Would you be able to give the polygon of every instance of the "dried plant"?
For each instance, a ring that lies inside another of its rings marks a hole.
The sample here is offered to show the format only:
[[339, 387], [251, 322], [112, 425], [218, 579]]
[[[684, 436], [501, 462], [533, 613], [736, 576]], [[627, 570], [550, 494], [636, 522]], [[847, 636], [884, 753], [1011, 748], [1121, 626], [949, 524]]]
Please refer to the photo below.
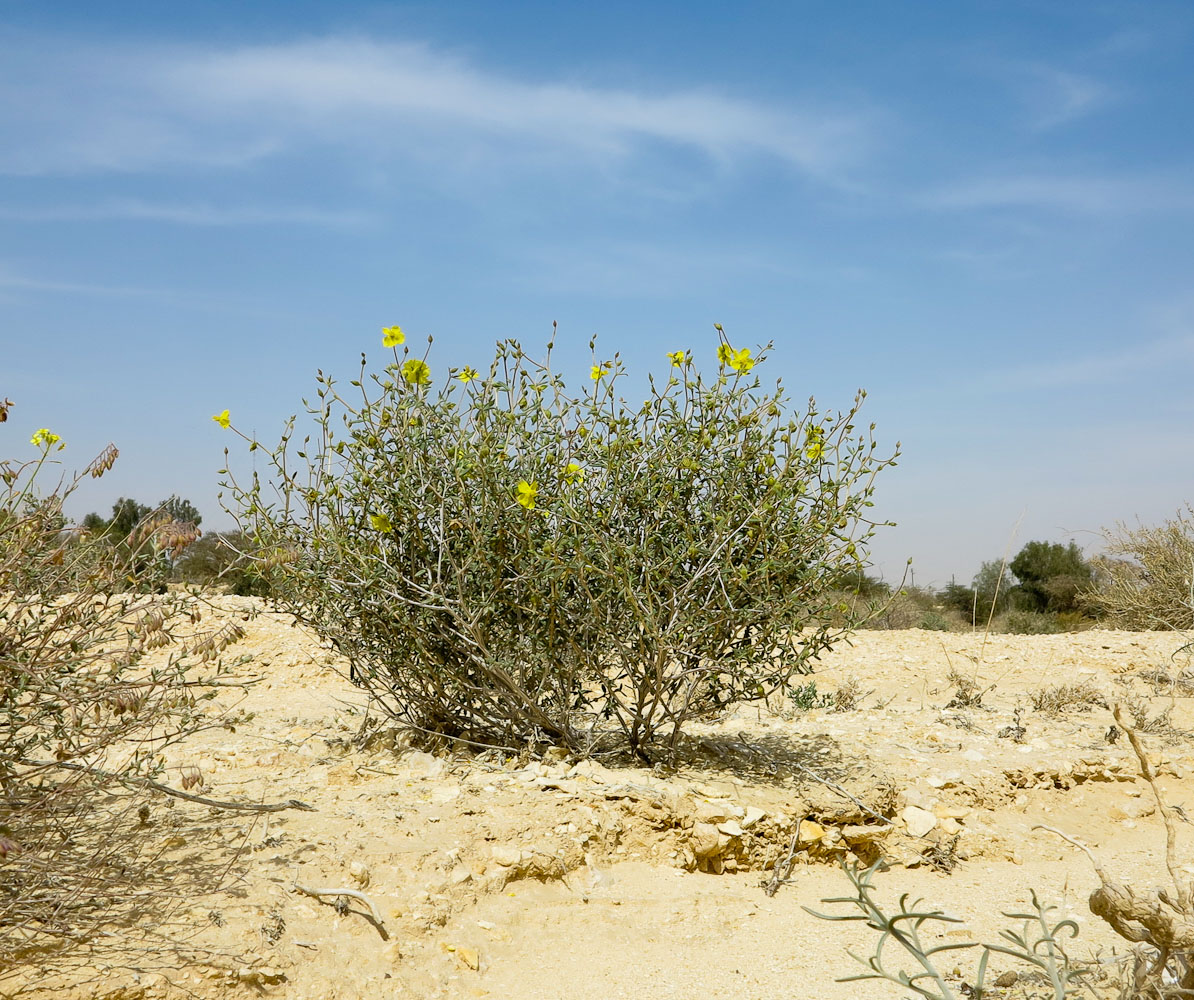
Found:
[[1177, 847], [1176, 809], [1167, 804], [1157, 782], [1156, 771], [1145, 750], [1135, 727], [1129, 723], [1121, 706], [1115, 705], [1114, 716], [1117, 724], [1127, 736], [1138, 762], [1142, 776], [1149, 784], [1166, 830], [1165, 860], [1171, 883], [1169, 888], [1139, 889], [1114, 877], [1091, 849], [1063, 831], [1047, 826], [1036, 827], [1053, 833], [1082, 850], [1091, 862], [1100, 884], [1089, 896], [1090, 911], [1105, 920], [1121, 937], [1139, 946], [1131, 996], [1145, 1000], [1194, 995], [1194, 880], [1184, 874]]
[[853, 711], [857, 709], [862, 701], [875, 692], [865, 689], [860, 681], [855, 676], [848, 676], [841, 679], [832, 696], [831, 711], [841, 713]]
[[[37, 962], [105, 934], [104, 928], [126, 924], [145, 909], [179, 894], [180, 886], [162, 882], [172, 869], [147, 837], [149, 791], [208, 801], [159, 783], [162, 750], [205, 725], [200, 703], [215, 694], [207, 681], [221, 670], [216, 652], [238, 635], [202, 631], [200, 606], [183, 594], [157, 594], [172, 557], [195, 535], [193, 528], [152, 516], [117, 546], [68, 526], [62, 504], [85, 476], [100, 477], [117, 458], [111, 445], [82, 472], [42, 495], [37, 480], [47, 474], [58, 437], [44, 428], [33, 439], [40, 456], [27, 462], [0, 461], [0, 858], [0, 970]], [[203, 678], [195, 676], [195, 665], [215, 659]], [[198, 880], [217, 877], [212, 870], [194, 873]], [[190, 634], [185, 643], [178, 641], [182, 626]]]
[[[1018, 928], [1000, 931], [1004, 944], [968, 942], [933, 945], [921, 931], [927, 926], [936, 931], [937, 925], [961, 923], [939, 910], [923, 909], [923, 899], [908, 905], [909, 894], [901, 895], [896, 913], [885, 912], [874, 898], [872, 878], [883, 864], [882, 860], [862, 871], [855, 865], [847, 865], [844, 869], [854, 888], [854, 895], [821, 900], [827, 904], [847, 904], [859, 912], [842, 914], [823, 914], [806, 907], [806, 911], [819, 918], [834, 921], [862, 921], [880, 935], [875, 951], [868, 959], [849, 951], [850, 955], [869, 971], [837, 980], [843, 982], [878, 979], [891, 981], [927, 1000], [958, 1000], [959, 994], [972, 997], [984, 996], [984, 983], [991, 954], [1003, 954], [1039, 970], [1046, 978], [1053, 1000], [1063, 1000], [1077, 993], [1085, 971], [1072, 962], [1064, 947], [1064, 937], [1077, 937], [1078, 926], [1073, 920], [1055, 920], [1056, 907], [1042, 903], [1033, 890], [1030, 912], [1005, 912], [1007, 918], [1021, 922]], [[935, 956], [976, 948], [983, 949], [972, 980], [963, 983], [956, 992], [948, 975], [934, 961]], [[914, 964], [912, 971], [893, 965], [885, 950], [894, 942]]]
[[1095, 707], [1107, 707], [1106, 698], [1096, 685], [1089, 681], [1082, 681], [1044, 687], [1033, 693], [1032, 698], [1033, 710], [1051, 715], [1057, 715], [1068, 711], [1089, 712]]
[[978, 681], [977, 672], [973, 675], [966, 675], [951, 665], [947, 677], [947, 682], [956, 689], [953, 698], [947, 703], [946, 708], [980, 708], [983, 696], [991, 689], [981, 687]]
[[1085, 596], [1085, 602], [1111, 626], [1125, 628], [1194, 630], [1194, 507], [1188, 507], [1173, 519], [1158, 526], [1128, 527], [1122, 523], [1106, 533], [1106, 555], [1095, 561], [1096, 579], [1093, 591]]

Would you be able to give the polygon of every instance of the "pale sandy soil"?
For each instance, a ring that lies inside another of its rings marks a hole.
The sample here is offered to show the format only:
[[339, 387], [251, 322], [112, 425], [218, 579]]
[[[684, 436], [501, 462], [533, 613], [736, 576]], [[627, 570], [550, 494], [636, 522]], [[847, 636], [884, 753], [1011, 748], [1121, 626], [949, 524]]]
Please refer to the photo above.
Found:
[[[824, 692], [853, 677], [867, 693], [857, 710], [775, 714], [753, 707], [693, 734], [700, 741], [676, 773], [584, 762], [438, 758], [409, 749], [382, 726], [364, 748], [353, 744], [364, 719], [364, 697], [336, 671], [341, 664], [308, 635], [248, 599], [220, 598], [221, 613], [243, 619], [248, 636], [227, 655], [250, 657], [239, 670], [263, 677], [233, 710], [253, 716], [228, 730], [209, 730], [173, 751], [170, 774], [177, 785], [184, 767], [199, 767], [209, 797], [263, 801], [297, 798], [317, 808], [253, 818], [155, 799], [151, 831], [171, 859], [226, 854], [232, 864], [227, 890], [179, 902], [166, 930], [187, 940], [172, 951], [96, 955], [84, 986], [67, 989], [51, 968], [0, 975], [0, 992], [33, 981], [35, 996], [362, 998], [425, 997], [562, 998], [881, 998], [908, 994], [888, 983], [835, 983], [856, 970], [845, 948], [868, 953], [874, 936], [857, 924], [828, 924], [802, 910], [850, 888], [836, 861], [848, 850], [885, 855], [892, 867], [876, 877], [877, 892], [888, 905], [906, 891], [959, 918], [982, 941], [1009, 924], [999, 911], [1026, 907], [1031, 887], [1082, 928], [1071, 950], [1081, 957], [1122, 947], [1085, 905], [1096, 880], [1083, 855], [1033, 824], [1052, 824], [1088, 842], [1124, 877], [1146, 887], [1164, 881], [1162, 825], [1124, 739], [1109, 743], [1107, 708], [1049, 716], [1032, 708], [1032, 695], [1048, 684], [1090, 681], [1110, 699], [1146, 698], [1153, 716], [1170, 707], [1173, 732], [1146, 737], [1170, 800], [1194, 812], [1194, 699], [1157, 692], [1139, 673], [1173, 666], [1174, 634], [1100, 631], [1035, 637], [963, 635], [920, 631], [864, 632], [823, 659], [813, 679]], [[789, 881], [771, 897], [761, 888], [803, 818], [814, 820]], [[950, 666], [991, 688], [978, 708], [951, 709]], [[378, 910], [379, 927], [361, 900], [304, 896], [295, 884], [360, 890]], [[948, 874], [925, 862], [925, 853], [949, 856], [951, 843], [959, 864]], [[1041, 996], [1041, 986], [1023, 981], [990, 996]], [[970, 971], [977, 957], [963, 952], [945, 965]], [[1001, 734], [1019, 712], [1022, 742]], [[914, 837], [907, 826], [927, 819], [934, 829]], [[949, 928], [936, 942], [970, 939]]]

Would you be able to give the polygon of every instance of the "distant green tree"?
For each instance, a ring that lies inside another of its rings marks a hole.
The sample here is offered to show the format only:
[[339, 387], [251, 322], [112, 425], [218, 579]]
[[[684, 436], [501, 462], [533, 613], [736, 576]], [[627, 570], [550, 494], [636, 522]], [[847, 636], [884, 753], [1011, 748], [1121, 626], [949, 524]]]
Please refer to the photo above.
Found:
[[117, 539], [127, 538], [140, 521], [153, 512], [154, 508], [139, 503], [129, 498], [120, 497], [112, 507], [112, 517], [107, 524], [107, 533]]
[[1002, 560], [990, 560], [982, 563], [978, 572], [971, 583], [975, 593], [977, 604], [975, 620], [984, 623], [994, 614], [999, 614], [1008, 607], [1010, 593], [1015, 585]]
[[104, 534], [107, 530], [109, 524], [108, 520], [104, 518], [96, 512], [91, 512], [84, 517], [80, 526], [86, 530], [91, 536], [99, 536]]
[[129, 498], [120, 497], [113, 506], [111, 519], [106, 519], [94, 511], [85, 516], [80, 525], [94, 535], [106, 534], [116, 541], [124, 541], [143, 519], [159, 510], [167, 514], [176, 521], [192, 523], [197, 527], [203, 519], [196, 507], [187, 499], [173, 495], [155, 506], [147, 506]]
[[160, 502], [157, 508], [168, 514], [176, 521], [193, 523], [197, 528], [202, 521], [202, 517], [196, 507], [189, 500], [173, 495], [167, 499]]
[[1040, 541], [1031, 541], [1025, 545], [1009, 565], [1018, 582], [1013, 599], [1017, 609], [1028, 611], [1066, 613], [1078, 610], [1078, 596], [1092, 584], [1093, 572], [1076, 543], [1071, 542], [1067, 545]]

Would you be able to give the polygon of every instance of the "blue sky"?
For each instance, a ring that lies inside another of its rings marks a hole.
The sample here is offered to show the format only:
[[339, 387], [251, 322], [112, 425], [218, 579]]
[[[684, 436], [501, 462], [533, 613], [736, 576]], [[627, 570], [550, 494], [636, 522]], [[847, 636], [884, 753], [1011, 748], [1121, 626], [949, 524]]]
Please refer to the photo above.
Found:
[[399, 322], [413, 339], [435, 335], [431, 364], [485, 363], [498, 337], [544, 345], [555, 319], [564, 371], [585, 379], [590, 336], [637, 371], [665, 368], [664, 352], [686, 346], [713, 358], [718, 321], [736, 346], [776, 342], [763, 376], [782, 377], [793, 397], [843, 407], [862, 386], [882, 443], [903, 442], [902, 462], [878, 482], [877, 511], [900, 523], [875, 539], [874, 559], [890, 579], [913, 557], [917, 583], [970, 578], [981, 561], [1035, 537], [1096, 546], [1098, 529], [1119, 520], [1157, 522], [1194, 496], [1194, 8], [1186, 3], [601, 3], [53, 3], [0, 0], [0, 393], [17, 404], [0, 431], [3, 456], [31, 456], [30, 433], [49, 425], [69, 443], [62, 457], [81, 466], [111, 439], [123, 453], [114, 471], [79, 496], [78, 515], [129, 494], [147, 503], [178, 492], [221, 528], [216, 475], [228, 437], [209, 417], [228, 406], [238, 427], [270, 441], [313, 388], [316, 368], [349, 378], [362, 350], [380, 357], [380, 327]]

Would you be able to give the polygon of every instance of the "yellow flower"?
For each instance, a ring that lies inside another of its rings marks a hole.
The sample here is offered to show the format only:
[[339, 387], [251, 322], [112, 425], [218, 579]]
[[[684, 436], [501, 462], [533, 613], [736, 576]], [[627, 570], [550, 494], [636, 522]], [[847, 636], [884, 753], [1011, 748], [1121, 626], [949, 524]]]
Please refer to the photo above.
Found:
[[218, 424], [221, 428], [228, 429], [230, 426], [230, 417], [228, 409], [224, 409], [221, 413], [212, 416], [212, 420]]
[[427, 385], [430, 381], [430, 370], [425, 361], [418, 359], [411, 359], [403, 363], [401, 371], [403, 378], [412, 385]]
[[806, 448], [805, 453], [808, 458], [813, 461], [817, 461], [822, 457], [824, 450], [824, 431], [818, 426], [808, 427], [806, 434]]
[[[36, 447], [43, 447], [48, 451], [55, 443], [59, 443], [61, 440], [60, 436], [54, 433], [47, 428], [42, 428], [35, 432], [30, 443]], [[60, 443], [58, 449], [61, 450], [66, 446]]]
[[374, 529], [380, 532], [389, 533], [393, 533], [393, 525], [388, 515], [382, 514], [370, 514], [370, 521]]
[[402, 330], [399, 326], [383, 327], [383, 346], [392, 348], [403, 344], [405, 340], [405, 336]]
[[478, 377], [478, 372], [467, 365], [456, 377], [464, 383], [467, 383]]
[[730, 364], [734, 356], [734, 351], [728, 343], [722, 342], [718, 347], [717, 355], [719, 363], [723, 365]]
[[563, 477], [566, 483], [571, 484], [576, 484], [583, 481], [585, 473], [583, 468], [577, 462], [569, 462], [565, 468]]
[[755, 363], [751, 356], [751, 352], [749, 348], [743, 348], [737, 351], [734, 351], [728, 361], [729, 366], [735, 370], [743, 373], [748, 372], [752, 369]]
[[537, 483], [524, 480], [519, 482], [516, 488], [516, 499], [518, 503], [528, 510], [534, 510], [538, 491]]
[[605, 372], [605, 369], [601, 366], [597, 365], [593, 365], [591, 369], [591, 379], [595, 381], [599, 380]]
[[685, 363], [686, 357], [686, 351], [675, 351], [673, 352], [668, 352], [667, 355], [673, 366], [681, 366]]

